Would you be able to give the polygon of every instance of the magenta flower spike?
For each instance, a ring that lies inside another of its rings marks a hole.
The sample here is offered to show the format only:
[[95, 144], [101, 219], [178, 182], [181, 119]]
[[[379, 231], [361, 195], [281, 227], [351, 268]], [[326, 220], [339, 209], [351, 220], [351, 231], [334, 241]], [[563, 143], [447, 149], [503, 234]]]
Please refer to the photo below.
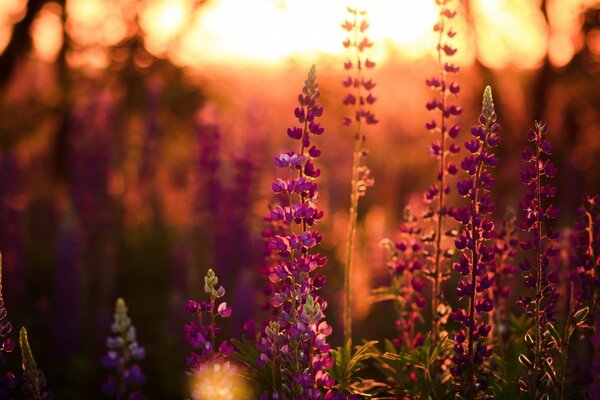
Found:
[[528, 353], [519, 355], [519, 361], [524, 365], [526, 373], [519, 379], [519, 388], [537, 398], [552, 393], [554, 380], [552, 374], [556, 374], [553, 362], [552, 343], [556, 340], [552, 326], [556, 319], [556, 305], [559, 296], [557, 292], [558, 272], [550, 270], [550, 259], [559, 254], [559, 247], [555, 244], [560, 234], [548, 225], [550, 221], [558, 216], [558, 210], [549, 200], [556, 195], [556, 189], [548, 180], [556, 177], [557, 169], [549, 158], [555, 149], [546, 138], [548, 131], [547, 124], [536, 121], [534, 127], [527, 132], [527, 139], [532, 145], [521, 154], [527, 166], [521, 173], [521, 180], [526, 188], [525, 198], [518, 204], [523, 213], [518, 226], [530, 236], [519, 243], [521, 249], [533, 255], [519, 264], [522, 273], [525, 287], [532, 292], [531, 296], [521, 297], [518, 302], [528, 316], [534, 319], [534, 324], [525, 337]]
[[391, 287], [397, 295], [396, 306], [396, 318], [395, 325], [398, 335], [391, 341], [397, 349], [409, 350], [422, 346], [425, 338], [422, 333], [417, 330], [417, 325], [422, 319], [423, 311], [427, 304], [424, 291], [426, 280], [424, 273], [424, 248], [421, 239], [423, 233], [416, 216], [412, 214], [411, 210], [407, 207], [404, 212], [404, 220], [400, 228], [400, 236], [397, 242], [386, 239], [381, 243], [390, 255], [388, 263], [389, 271], [392, 279]]
[[455, 241], [455, 245], [460, 254], [459, 261], [453, 264], [453, 268], [461, 277], [456, 291], [458, 300], [468, 300], [467, 309], [458, 308], [449, 317], [464, 326], [454, 337], [454, 365], [451, 369], [457, 393], [465, 398], [474, 398], [488, 390], [489, 383], [485, 378], [487, 374], [484, 362], [492, 353], [486, 339], [492, 327], [488, 323], [490, 313], [494, 308], [492, 288], [494, 281], [493, 271], [496, 252], [492, 240], [497, 236], [490, 215], [494, 208], [490, 194], [495, 180], [490, 170], [498, 164], [498, 158], [493, 154], [493, 150], [500, 142], [499, 134], [500, 129], [494, 107], [491, 89], [488, 85], [484, 90], [482, 111], [479, 117], [479, 123], [471, 128], [472, 139], [465, 142], [465, 147], [469, 152], [462, 162], [461, 167], [468, 177], [456, 185], [459, 193], [465, 200], [465, 204], [454, 210], [454, 217], [463, 226]]
[[269, 279], [272, 284], [271, 306], [273, 310], [273, 317], [261, 332], [258, 343], [260, 354], [256, 364], [271, 369], [274, 377], [280, 377], [278, 384], [276, 378], [269, 393], [263, 393], [263, 398], [310, 399], [322, 399], [322, 388], [331, 385], [331, 380], [325, 369], [332, 365], [327, 339], [332, 330], [324, 319], [327, 302], [317, 293], [325, 282], [324, 276], [316, 271], [326, 263], [326, 258], [318, 254], [314, 249], [322, 240], [323, 236], [313, 228], [324, 215], [316, 206], [319, 196], [316, 180], [321, 174], [315, 163], [322, 151], [311, 141], [325, 131], [317, 121], [324, 111], [318, 102], [320, 94], [316, 78], [316, 71], [314, 65], [310, 70], [304, 86], [298, 98], [299, 104], [294, 113], [299, 125], [288, 129], [288, 137], [299, 142], [299, 150], [282, 153], [274, 158], [274, 164], [284, 172], [282, 177], [275, 180], [272, 187], [276, 202], [270, 209], [268, 219], [272, 226], [264, 236], [269, 239], [268, 246], [272, 260], [277, 262], [269, 268]]
[[452, 121], [463, 113], [461, 107], [453, 103], [460, 91], [460, 85], [451, 77], [459, 71], [459, 67], [450, 61], [457, 51], [451, 42], [457, 33], [448, 26], [457, 13], [449, 7], [453, 0], [436, 0], [439, 10], [438, 20], [433, 28], [438, 37], [437, 44], [437, 56], [439, 68], [439, 75], [426, 80], [426, 84], [433, 92], [435, 97], [426, 104], [426, 108], [436, 115], [425, 124], [426, 129], [439, 138], [430, 145], [429, 152], [438, 161], [436, 183], [430, 186], [424, 193], [424, 201], [430, 205], [430, 210], [425, 214], [427, 218], [432, 219], [435, 226], [431, 244], [433, 249], [430, 261], [432, 265], [430, 273], [432, 284], [431, 306], [432, 318], [432, 339], [435, 343], [439, 338], [441, 331], [441, 325], [447, 320], [449, 308], [443, 299], [442, 284], [447, 275], [447, 258], [448, 252], [442, 248], [442, 237], [446, 231], [445, 217], [452, 211], [448, 208], [446, 196], [450, 193], [449, 177], [457, 174], [458, 170], [457, 166], [449, 160], [451, 156], [456, 154], [460, 151], [460, 147], [453, 143], [460, 131], [459, 125]]

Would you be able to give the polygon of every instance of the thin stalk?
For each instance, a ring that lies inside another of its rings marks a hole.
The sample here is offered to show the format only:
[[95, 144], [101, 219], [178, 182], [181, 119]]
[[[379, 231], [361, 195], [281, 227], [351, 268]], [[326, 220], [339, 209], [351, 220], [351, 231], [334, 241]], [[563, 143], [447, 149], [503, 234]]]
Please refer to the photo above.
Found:
[[540, 304], [542, 296], [542, 277], [541, 256], [542, 234], [541, 199], [541, 179], [539, 162], [540, 152], [539, 146], [536, 144], [536, 199], [538, 211], [537, 216], [537, 229], [536, 258], [536, 269], [537, 273], [536, 278], [535, 311], [535, 347], [533, 375], [533, 381], [534, 397], [537, 398], [539, 392], [537, 376], [542, 369], [541, 362], [541, 337], [542, 331], [540, 313], [541, 313]]
[[469, 299], [469, 317], [468, 340], [468, 350], [470, 367], [468, 385], [468, 393], [473, 394], [475, 393], [475, 368], [474, 353], [473, 349], [474, 343], [475, 313], [476, 287], [476, 270], [478, 262], [478, 251], [479, 239], [477, 233], [477, 229], [475, 225], [475, 218], [478, 213], [478, 197], [479, 192], [477, 188], [479, 177], [481, 173], [483, 164], [480, 164], [475, 175], [475, 179], [473, 184], [474, 198], [472, 198], [471, 213], [472, 211], [471, 222], [471, 238], [473, 242], [473, 249], [471, 252], [471, 264], [472, 268], [471, 273], [471, 283], [472, 293]]
[[[595, 263], [596, 257], [593, 244], [594, 240], [594, 222], [591, 212], [586, 211], [587, 224], [586, 231], [588, 234], [588, 250], [590, 259]], [[592, 296], [592, 302], [590, 310], [592, 321], [592, 336], [596, 336], [596, 320], [598, 304], [598, 290], [594, 290]], [[592, 273], [594, 280], [598, 272], [596, 269], [599, 266], [595, 266], [592, 270]]]
[[574, 310], [573, 288], [573, 284], [571, 281], [570, 287], [569, 310], [566, 323], [565, 325], [564, 338], [563, 342], [561, 344], [561, 372], [559, 390], [559, 399], [564, 400], [564, 390], [566, 378], [566, 371], [567, 365], [568, 351], [569, 345], [573, 330], [572, 331], [571, 326], [572, 318]]
[[[445, 142], [446, 120], [444, 113], [446, 98], [446, 85], [443, 83], [441, 91], [441, 122], [440, 133], [441, 153], [438, 170], [440, 177], [440, 186], [438, 200], [438, 211], [435, 253], [435, 260], [434, 281], [432, 297], [432, 345], [435, 345], [439, 337], [439, 322], [437, 312], [439, 306], [440, 298], [442, 274], [441, 267], [441, 241], [443, 226], [444, 214], [444, 198], [445, 176], [444, 169], [446, 152], [445, 147]], [[441, 18], [441, 26], [439, 31], [437, 52], [438, 54], [438, 61], [442, 83], [446, 78], [446, 74], [443, 65], [441, 46], [444, 29], [443, 18]]]
[[[352, 335], [351, 296], [351, 282], [352, 258], [356, 233], [358, 212], [359, 190], [359, 172], [362, 153], [362, 142], [363, 138], [361, 118], [356, 118], [357, 128], [353, 156], [349, 218], [349, 231], [348, 236], [346, 262], [344, 270], [344, 291], [345, 295], [344, 308], [344, 344], [351, 340]], [[358, 48], [358, 29], [357, 18], [355, 15], [354, 20], [354, 43], [357, 69], [358, 73], [357, 79], [359, 83], [356, 88], [356, 98], [359, 105], [359, 111], [362, 107], [360, 103], [361, 95], [362, 68]]]

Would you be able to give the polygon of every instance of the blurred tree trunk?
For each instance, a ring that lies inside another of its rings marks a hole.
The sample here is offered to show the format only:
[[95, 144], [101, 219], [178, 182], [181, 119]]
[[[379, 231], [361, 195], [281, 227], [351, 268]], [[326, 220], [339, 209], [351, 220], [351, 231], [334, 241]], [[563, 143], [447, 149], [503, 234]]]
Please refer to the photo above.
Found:
[[[22, 20], [16, 23], [13, 28], [13, 32], [10, 41], [2, 54], [0, 54], [0, 88], [4, 88], [10, 80], [20, 58], [24, 55], [28, 53], [31, 48], [32, 42], [30, 34], [30, 28], [34, 19], [38, 12], [48, 0], [28, 0], [25, 15]], [[64, 0], [60, 2], [64, 4]]]

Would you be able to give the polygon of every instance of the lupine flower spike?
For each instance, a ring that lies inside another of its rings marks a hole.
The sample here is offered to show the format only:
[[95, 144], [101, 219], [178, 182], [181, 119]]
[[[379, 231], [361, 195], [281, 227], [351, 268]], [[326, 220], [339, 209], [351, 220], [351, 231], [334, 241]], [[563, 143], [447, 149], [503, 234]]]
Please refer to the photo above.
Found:
[[369, 26], [369, 22], [365, 19], [366, 11], [347, 7], [351, 20], [346, 20], [342, 27], [349, 35], [343, 43], [344, 47], [353, 50], [353, 59], [345, 60], [344, 67], [350, 74], [343, 82], [343, 86], [350, 90], [343, 101], [344, 105], [352, 107], [353, 118], [345, 117], [343, 122], [345, 126], [353, 127], [355, 134], [355, 141], [353, 157], [349, 219], [349, 228], [345, 269], [344, 270], [344, 291], [345, 295], [344, 308], [344, 336], [345, 342], [351, 339], [351, 285], [352, 256], [356, 232], [358, 205], [359, 198], [365, 194], [367, 187], [374, 185], [369, 168], [363, 164], [363, 160], [367, 153], [365, 146], [365, 125], [372, 125], [378, 122], [375, 116], [370, 109], [376, 100], [371, 91], [376, 85], [372, 80], [365, 77], [364, 72], [375, 67], [375, 63], [366, 56], [367, 51], [373, 44], [365, 33]]
[[466, 199], [466, 204], [455, 209], [454, 218], [463, 225], [454, 245], [460, 253], [459, 261], [452, 268], [462, 276], [456, 291], [458, 300], [468, 299], [468, 310], [460, 308], [450, 314], [450, 318], [463, 325], [463, 329], [453, 337], [455, 341], [452, 373], [456, 386], [456, 394], [466, 398], [474, 398], [487, 390], [487, 384], [484, 360], [491, 355], [491, 348], [485, 343], [491, 327], [488, 323], [488, 315], [494, 308], [491, 290], [493, 283], [493, 275], [489, 272], [494, 270], [495, 249], [491, 240], [495, 237], [494, 224], [489, 217], [494, 208], [490, 194], [496, 180], [489, 170], [498, 164], [498, 158], [493, 153], [493, 149], [500, 143], [499, 130], [491, 90], [488, 85], [484, 90], [482, 111], [479, 117], [479, 123], [471, 128], [472, 139], [465, 142], [465, 147], [469, 152], [462, 162], [461, 167], [469, 177], [457, 184], [457, 192]]
[[113, 371], [101, 388], [105, 396], [119, 400], [125, 399], [134, 400], [142, 400], [146, 398], [142, 393], [140, 387], [145, 383], [146, 378], [137, 362], [145, 357], [145, 349], [138, 345], [136, 331], [128, 315], [128, 310], [125, 301], [120, 297], [116, 302], [114, 316], [114, 321], [111, 327], [112, 335], [107, 338], [106, 343], [108, 349], [107, 354], [103, 357], [102, 362], [105, 367]]
[[489, 321], [492, 325], [490, 342], [496, 340], [502, 355], [503, 345], [503, 341], [502, 334], [507, 331], [506, 326], [507, 299], [509, 295], [509, 289], [508, 282], [510, 277], [516, 272], [517, 268], [515, 262], [515, 258], [517, 254], [518, 242], [516, 235], [517, 228], [516, 223], [516, 215], [514, 209], [509, 209], [506, 213], [503, 219], [501, 229], [496, 229], [495, 252], [495, 267], [493, 273], [494, 278], [493, 293], [493, 301], [494, 305], [493, 318]]
[[[277, 264], [272, 266], [269, 276], [274, 291], [271, 301], [276, 317], [263, 329], [258, 345], [260, 352], [258, 365], [270, 368], [273, 376], [273, 386], [268, 393], [263, 393], [261, 398], [312, 399], [321, 399], [321, 387], [332, 385], [326, 370], [332, 363], [326, 338], [332, 330], [324, 320], [327, 303], [317, 293], [325, 282], [324, 276], [315, 272], [326, 263], [326, 258], [311, 250], [322, 241], [323, 235], [314, 230], [314, 226], [324, 215], [316, 206], [319, 196], [316, 180], [321, 173], [314, 163], [322, 151], [312, 143], [312, 138], [320, 135], [325, 131], [316, 119], [322, 115], [323, 109], [318, 103], [320, 93], [316, 78], [315, 65], [310, 70], [299, 98], [299, 106], [293, 111], [300, 126], [288, 129], [288, 137], [299, 141], [299, 152], [291, 151], [280, 154], [274, 160], [275, 165], [285, 172], [285, 178], [276, 179], [271, 186], [276, 199], [288, 198], [283, 202], [272, 206], [269, 219], [275, 225], [268, 246], [276, 256]], [[281, 231], [277, 226], [285, 226]]]
[[[397, 318], [395, 324], [398, 335], [392, 342], [399, 349], [410, 349], [421, 346], [425, 340], [422, 333], [417, 331], [417, 324], [422, 318], [422, 313], [427, 303], [424, 295], [425, 279], [423, 275], [423, 246], [420, 240], [422, 231], [417, 222], [417, 217], [412, 214], [411, 210], [407, 207], [404, 213], [404, 221], [400, 228], [400, 238], [395, 243], [388, 239], [382, 241], [383, 247], [387, 249], [390, 256], [388, 265], [392, 280], [391, 287], [396, 296], [395, 306]], [[386, 293], [389, 288], [384, 288]]]
[[237, 369], [229, 362], [228, 358], [233, 352], [233, 346], [226, 340], [221, 341], [217, 347], [217, 339], [221, 330], [217, 323], [217, 318], [227, 318], [231, 316], [233, 310], [226, 303], [219, 300], [225, 295], [225, 289], [218, 284], [219, 280], [213, 270], [209, 269], [204, 279], [204, 291], [209, 297], [209, 301], [198, 302], [194, 300], [187, 300], [186, 309], [194, 316], [194, 320], [185, 326], [186, 338], [195, 350], [187, 359], [187, 364], [193, 378], [194, 386], [191, 398], [195, 400], [224, 399], [232, 399], [234, 377]]
[[452, 0], [436, 0], [439, 10], [439, 16], [433, 30], [438, 34], [437, 47], [437, 54], [439, 69], [439, 75], [426, 80], [426, 84], [437, 95], [426, 104], [426, 108], [438, 115], [425, 124], [426, 128], [433, 134], [440, 138], [433, 142], [429, 149], [431, 155], [438, 160], [437, 177], [437, 183], [429, 187], [424, 194], [424, 201], [432, 206], [424, 216], [433, 220], [435, 227], [431, 235], [427, 235], [433, 247], [431, 258], [432, 269], [427, 274], [431, 276], [432, 284], [431, 308], [432, 316], [432, 338], [434, 342], [439, 338], [441, 326], [447, 318], [449, 309], [443, 300], [441, 287], [443, 281], [448, 275], [444, 259], [450, 258], [453, 252], [442, 249], [442, 237], [446, 232], [445, 216], [450, 213], [447, 203], [446, 196], [451, 192], [447, 177], [457, 174], [458, 170], [455, 164], [449, 161], [450, 156], [459, 152], [461, 148], [451, 141], [457, 138], [460, 130], [459, 126], [450, 120], [462, 114], [462, 108], [452, 103], [452, 98], [456, 98], [460, 90], [460, 85], [449, 77], [459, 71], [459, 67], [448, 60], [458, 51], [452, 44], [452, 39], [457, 33], [449, 27], [450, 21], [457, 13], [448, 7]]
[[518, 204], [524, 213], [518, 225], [522, 230], [528, 233], [530, 237], [520, 242], [520, 249], [533, 252], [533, 264], [528, 258], [519, 264], [523, 275], [524, 285], [533, 292], [531, 296], [521, 297], [518, 302], [529, 317], [534, 319], [534, 325], [525, 336], [528, 354], [519, 354], [519, 360], [524, 366], [527, 373], [519, 379], [519, 387], [522, 391], [530, 393], [534, 399], [547, 399], [556, 383], [556, 370], [553, 364], [552, 349], [556, 347], [556, 341], [560, 342], [560, 338], [552, 324], [556, 322], [556, 304], [559, 296], [556, 290], [559, 278], [556, 271], [550, 271], [550, 259], [558, 254], [559, 250], [556, 244], [559, 234], [549, 226], [549, 221], [558, 217], [558, 209], [548, 201], [555, 196], [557, 189], [546, 181], [556, 176], [557, 169], [548, 157], [554, 152], [554, 147], [546, 138], [548, 131], [547, 124], [538, 122], [527, 132], [527, 140], [532, 143], [532, 147], [525, 150], [521, 155], [527, 165], [521, 174], [521, 181], [526, 187], [525, 198]]
[[3, 369], [7, 362], [7, 357], [15, 348], [15, 342], [11, 336], [12, 330], [12, 326], [11, 322], [7, 320], [7, 311], [4, 304], [2, 285], [2, 257], [0, 253], [0, 366], [3, 368], [0, 371], [0, 399], [12, 399], [11, 391], [16, 385], [17, 381], [16, 377], [12, 371]]
[[46, 380], [42, 371], [38, 367], [29, 345], [26, 328], [22, 326], [20, 333], [20, 344], [22, 355], [23, 383], [23, 389], [26, 400], [43, 400], [51, 398], [51, 394], [46, 388]]

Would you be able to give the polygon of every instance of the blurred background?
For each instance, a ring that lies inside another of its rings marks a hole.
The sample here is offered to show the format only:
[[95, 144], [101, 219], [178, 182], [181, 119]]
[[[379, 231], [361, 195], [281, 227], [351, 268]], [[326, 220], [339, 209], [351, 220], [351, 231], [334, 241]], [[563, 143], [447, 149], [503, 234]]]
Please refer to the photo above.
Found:
[[[183, 332], [186, 299], [203, 296], [201, 280], [208, 267], [214, 268], [227, 290], [226, 300], [235, 308], [226, 333], [239, 336], [245, 319], [260, 315], [257, 292], [262, 243], [260, 237], [274, 173], [272, 157], [292, 145], [285, 132], [294, 122], [293, 107], [310, 65], [316, 63], [324, 108], [320, 188], [325, 217], [319, 229], [326, 234], [322, 250], [328, 256], [326, 297], [329, 301], [328, 318], [336, 330], [331, 342], [340, 345], [341, 266], [347, 227], [353, 133], [343, 126], [344, 32], [339, 25], [347, 18], [344, 0], [0, 0], [0, 247], [3, 257], [3, 288], [10, 319], [16, 327], [27, 324], [34, 353], [58, 399], [96, 398], [106, 373], [100, 365], [116, 297], [124, 296], [148, 358], [141, 364], [149, 379], [146, 389], [152, 399], [181, 398], [188, 392], [184, 359], [189, 350]], [[582, 194], [600, 190], [600, 2], [587, 0], [460, 0], [455, 24], [458, 51], [462, 138], [479, 113], [483, 87], [491, 84], [503, 130], [496, 190], [499, 217], [524, 194], [519, 181], [520, 153], [525, 144], [525, 133], [535, 118], [547, 120], [557, 153], [560, 218], [558, 225], [570, 226]], [[385, 307], [372, 309], [366, 300], [372, 287], [385, 283], [387, 272], [379, 241], [394, 234], [406, 203], [418, 204], [422, 193], [434, 180], [435, 163], [426, 150], [433, 138], [426, 132], [428, 89], [423, 81], [437, 72], [432, 27], [438, 15], [433, 0], [379, 0], [360, 2], [368, 12], [373, 50], [377, 125], [368, 129], [369, 164], [376, 182], [361, 202], [354, 292], [357, 337], [370, 338], [393, 334], [393, 314], [368, 324], [374, 313], [389, 312]], [[19, 356], [10, 361], [18, 368]]]

